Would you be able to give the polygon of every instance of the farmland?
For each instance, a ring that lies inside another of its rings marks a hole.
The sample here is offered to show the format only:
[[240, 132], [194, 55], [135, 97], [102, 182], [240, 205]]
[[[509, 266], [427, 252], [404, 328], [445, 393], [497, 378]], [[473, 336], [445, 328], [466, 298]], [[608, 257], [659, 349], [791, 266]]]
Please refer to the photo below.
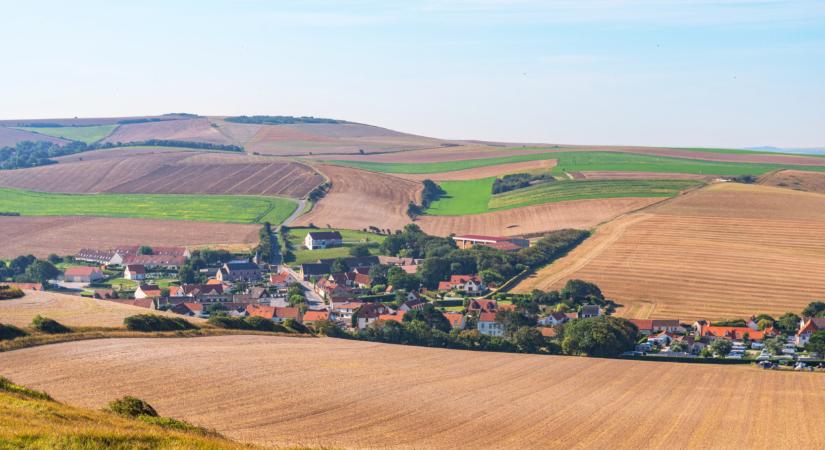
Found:
[[18, 213], [24, 216], [79, 216], [120, 217], [238, 223], [260, 223], [268, 221], [274, 224], [278, 224], [288, 217], [297, 206], [293, 201], [275, 197], [250, 196], [151, 194], [64, 194], [46, 193], [0, 188], [0, 211]]
[[418, 163], [386, 163], [365, 161], [341, 160], [326, 161], [327, 163], [340, 165], [378, 172], [413, 174], [430, 174], [462, 170], [521, 162], [554, 159], [556, 155], [547, 153], [521, 154], [479, 159]]
[[[231, 438], [260, 445], [378, 448], [523, 448], [527, 447], [568, 448], [572, 446], [629, 448], [652, 447], [707, 448], [710, 440], [716, 448], [759, 448], [779, 442], [790, 447], [823, 447], [825, 439], [815, 431], [825, 418], [825, 411], [814, 406], [825, 401], [822, 376], [759, 370], [750, 367], [626, 361], [618, 360], [456, 351], [341, 340], [254, 336], [225, 336], [182, 339], [113, 339], [50, 345], [0, 354], [0, 373], [22, 384], [46, 391], [67, 404], [98, 409], [112, 399], [128, 394], [147, 400], [159, 413], [216, 429]], [[316, 381], [346, 379], [346, 390], [335, 384]], [[170, 390], [167, 381], [175, 379], [175, 389]], [[757, 413], [768, 404], [771, 413]], [[404, 426], [389, 418], [403, 418]], [[201, 382], [208, 373], [209, 383]]]
[[[295, 258], [294, 264], [302, 264], [308, 262], [313, 262], [320, 259], [346, 257], [349, 256], [349, 251], [352, 246], [359, 244], [367, 244], [371, 246], [370, 250], [372, 254], [377, 254], [376, 247], [384, 241], [385, 236], [373, 233], [352, 230], [334, 229], [289, 228], [289, 240], [294, 250]], [[312, 231], [338, 231], [342, 236], [344, 243], [343, 247], [337, 247], [325, 249], [308, 250], [303, 246], [306, 235]]]
[[805, 171], [789, 170], [783, 170], [767, 174], [760, 179], [759, 183], [765, 185], [810, 192], [825, 193], [825, 173]]
[[564, 181], [545, 183], [496, 195], [491, 194], [494, 177], [474, 180], [441, 182], [440, 186], [446, 191], [446, 196], [432, 203], [426, 213], [434, 215], [458, 215], [475, 214], [554, 202], [603, 198], [642, 197], [672, 197], [683, 191], [699, 184], [689, 180], [652, 180]]
[[362, 229], [374, 226], [383, 229], [400, 229], [411, 221], [405, 212], [410, 201], [418, 201], [422, 187], [420, 183], [405, 180], [388, 175], [380, 174], [339, 166], [323, 165], [316, 167], [332, 181], [332, 188], [321, 201], [316, 204], [310, 212], [298, 218], [295, 223], [296, 226], [306, 226], [313, 224], [319, 227], [349, 229]]
[[594, 236], [565, 257], [518, 285], [517, 292], [561, 287], [568, 278], [581, 278], [597, 283], [607, 296], [624, 305], [618, 314], [638, 318], [718, 319], [748, 316], [755, 313], [781, 314], [789, 311], [798, 312], [810, 301], [825, 297], [825, 279], [821, 276], [825, 267], [825, 195], [752, 185], [719, 184], [707, 187], [633, 215], [624, 217], [600, 227]]
[[121, 125], [111, 134], [102, 141], [116, 143], [138, 142], [152, 139], [186, 141], [219, 144], [236, 144], [214, 127], [207, 118], [191, 118], [178, 120], [169, 120], [153, 122], [135, 123]]
[[112, 133], [117, 127], [117, 125], [97, 125], [95, 126], [79, 126], [57, 127], [20, 127], [19, 129], [35, 133], [54, 137], [83, 142], [89, 144], [99, 141]]
[[41, 258], [53, 253], [61, 255], [71, 255], [83, 248], [109, 248], [119, 245], [147, 245], [223, 248], [244, 252], [258, 243], [259, 224], [232, 224], [213, 222], [187, 222], [183, 228], [178, 220], [162, 220], [66, 216], [48, 216], [30, 217], [0, 217], [0, 228], [4, 231], [0, 236], [0, 258], [13, 258], [19, 255], [32, 254]]

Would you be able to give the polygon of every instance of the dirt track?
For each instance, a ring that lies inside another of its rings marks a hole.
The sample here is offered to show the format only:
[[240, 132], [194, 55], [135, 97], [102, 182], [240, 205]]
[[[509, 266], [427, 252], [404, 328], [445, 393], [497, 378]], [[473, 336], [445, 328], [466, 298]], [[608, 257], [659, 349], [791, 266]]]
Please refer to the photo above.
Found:
[[607, 295], [627, 307], [619, 310], [620, 315], [639, 318], [718, 319], [741, 317], [762, 313], [777, 315], [790, 311], [798, 314], [810, 301], [825, 298], [825, 202], [825, 196], [767, 187], [731, 184], [711, 186], [600, 227], [594, 236], [568, 255], [517, 286], [516, 292], [528, 292], [535, 288], [544, 290], [560, 288], [567, 279], [578, 278], [597, 283]]
[[825, 423], [825, 376], [818, 374], [764, 371], [749, 367], [647, 362], [456, 351], [340, 340], [253, 336], [179, 339], [112, 339], [51, 345], [0, 354], [0, 374], [22, 384], [49, 392], [60, 401], [98, 409], [114, 398], [129, 394], [146, 400], [161, 413], [215, 429], [233, 439], [266, 445], [350, 448], [731, 448], [823, 448], [825, 439], [820, 431]]
[[250, 248], [258, 242], [259, 225], [189, 222], [125, 218], [63, 217], [0, 217], [0, 258], [13, 258], [20, 255], [32, 254], [43, 258], [54, 252], [59, 255], [72, 255], [84, 247], [99, 248], [108, 248], [118, 245], [153, 245], [166, 246], [170, 245], [223, 247], [228, 246]]
[[311, 212], [298, 218], [295, 223], [296, 226], [305, 226], [311, 223], [323, 228], [328, 224], [336, 228], [363, 229], [373, 225], [379, 228], [396, 230], [411, 222], [406, 213], [407, 206], [410, 201], [419, 201], [421, 184], [392, 176], [339, 166], [323, 165], [316, 167], [332, 180], [332, 188], [322, 200], [315, 205]]

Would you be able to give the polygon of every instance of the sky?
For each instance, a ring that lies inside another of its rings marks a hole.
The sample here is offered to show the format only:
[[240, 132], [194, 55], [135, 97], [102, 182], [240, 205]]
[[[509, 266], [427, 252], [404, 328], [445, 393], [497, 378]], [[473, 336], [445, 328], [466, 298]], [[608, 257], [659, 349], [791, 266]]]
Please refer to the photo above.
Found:
[[0, 19], [3, 64], [0, 68], [0, 119], [123, 116], [185, 112], [206, 115], [308, 115], [350, 120], [438, 138], [575, 144], [658, 145], [721, 147], [825, 147], [825, 1], [778, 0], [668, 1], [640, 0], [457, 0], [154, 1], [34, 1], [4, 2]]

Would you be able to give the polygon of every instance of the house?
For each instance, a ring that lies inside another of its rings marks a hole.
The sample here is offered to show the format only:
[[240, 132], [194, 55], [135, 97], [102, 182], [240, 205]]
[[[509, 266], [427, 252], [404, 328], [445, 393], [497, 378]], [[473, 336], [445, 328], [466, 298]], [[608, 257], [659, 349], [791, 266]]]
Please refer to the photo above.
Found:
[[263, 280], [263, 273], [259, 266], [250, 262], [244, 261], [232, 261], [226, 263], [222, 266], [221, 270], [217, 272], [216, 279], [222, 281], [235, 282], [239, 281], [256, 282]]
[[569, 319], [565, 313], [559, 312], [554, 312], [547, 316], [542, 318], [538, 319], [538, 325], [543, 326], [547, 326], [552, 327], [560, 325], [568, 321]]
[[687, 332], [686, 328], [680, 324], [679, 320], [671, 319], [666, 320], [646, 319], [629, 319], [630, 322], [634, 324], [642, 335], [648, 335], [664, 331], [674, 334], [683, 334]]
[[111, 261], [115, 254], [115, 250], [104, 250], [83, 248], [74, 255], [74, 259], [77, 261], [81, 261], [99, 264], [107, 264]]
[[388, 307], [380, 303], [364, 303], [361, 307], [357, 309], [357, 329], [364, 329], [370, 324], [378, 320], [383, 315], [395, 314], [395, 311]]
[[313, 311], [309, 310], [311, 311], [306, 311], [303, 315], [303, 324], [311, 324], [323, 321], [331, 320], [331, 315], [329, 311]]
[[752, 341], [760, 341], [775, 334], [772, 326], [763, 330], [754, 330], [748, 327], [717, 326], [711, 325], [707, 320], [698, 320], [693, 326], [697, 337], [701, 339], [703, 338], [708, 341], [712, 341], [716, 339], [741, 340], [747, 338]]
[[504, 336], [504, 329], [502, 324], [496, 321], [496, 313], [490, 312], [482, 312], [479, 316], [477, 327], [479, 333], [492, 336]]
[[800, 322], [800, 328], [796, 335], [796, 345], [799, 347], [803, 347], [807, 345], [812, 334], [816, 331], [825, 330], [825, 318], [803, 318]]
[[472, 313], [493, 312], [498, 312], [498, 305], [495, 300], [479, 299], [474, 299], [469, 301], [467, 307], [467, 311]]
[[134, 264], [132, 265], [127, 265], [124, 271], [124, 278], [129, 280], [138, 281], [146, 279], [146, 271], [145, 266], [138, 264]]
[[588, 305], [582, 305], [579, 312], [579, 318], [586, 318], [597, 317], [601, 315], [601, 311], [598, 305], [586, 304]]
[[538, 329], [542, 335], [544, 337], [549, 338], [556, 337], [557, 333], [555, 328], [551, 327], [538, 327]]
[[135, 299], [156, 298], [162, 295], [161, 289], [156, 285], [146, 285], [140, 284], [136, 289], [134, 295]]
[[104, 274], [98, 267], [82, 266], [76, 266], [65, 269], [63, 277], [64, 281], [69, 282], [81, 282], [90, 283], [105, 278]]
[[438, 289], [440, 291], [446, 291], [457, 290], [462, 291], [468, 294], [474, 294], [486, 291], [486, 287], [477, 275], [451, 275], [450, 280], [448, 281], [443, 281], [439, 282]]
[[393, 314], [381, 314], [378, 316], [378, 320], [381, 321], [394, 321], [400, 323], [404, 322], [403, 321], [404, 314], [395, 313]]
[[305, 247], [310, 250], [330, 248], [331, 247], [339, 247], [344, 243], [340, 233], [336, 231], [332, 231], [330, 232], [309, 232], [306, 236], [304, 242]]
[[353, 302], [337, 303], [333, 302], [333, 311], [338, 319], [342, 321], [350, 321], [355, 311], [359, 308], [365, 304], [362, 302]]
[[109, 301], [115, 303], [138, 307], [155, 310], [157, 308], [154, 300], [150, 298], [145, 298], [141, 299], [110, 299], [104, 301]]
[[351, 284], [361, 289], [369, 289], [372, 284], [372, 279], [369, 275], [356, 272], [352, 272], [354, 273], [354, 278]]
[[292, 279], [288, 272], [285, 272], [277, 274], [271, 274], [269, 281], [270, 285], [271, 285], [277, 289], [286, 289], [292, 280]]
[[185, 315], [191, 317], [203, 317], [207, 315], [203, 304], [194, 302], [184, 302], [174, 305], [170, 310], [170, 311], [181, 315]]
[[309, 281], [314, 278], [318, 279], [327, 275], [331, 272], [331, 264], [321, 263], [305, 263], [301, 265], [301, 269], [300, 269], [303, 282], [304, 281]]
[[232, 302], [237, 303], [269, 303], [272, 297], [265, 287], [254, 286], [253, 287], [247, 288], [244, 293], [232, 295]]
[[302, 324], [302, 318], [303, 316], [298, 307], [276, 307], [253, 304], [246, 305], [246, 311], [249, 316], [256, 316], [271, 320], [274, 322], [279, 323], [288, 319], [292, 319]]
[[648, 337], [647, 342], [652, 345], [655, 344], [661, 347], [669, 346], [674, 338], [674, 335], [667, 331], [661, 331]]
[[117, 299], [119, 298], [117, 292], [113, 289], [100, 289], [94, 291], [93, 298], [106, 300]]
[[452, 328], [459, 330], [463, 330], [465, 326], [465, 318], [464, 314], [456, 312], [445, 312], [441, 314], [443, 314], [445, 318], [449, 321]]
[[133, 254], [135, 255], [128, 255], [123, 257], [120, 264], [128, 266], [140, 265], [146, 268], [161, 268], [169, 270], [177, 270], [186, 263], [186, 257], [182, 256], [162, 255], [153, 254], [149, 255]]
[[405, 302], [399, 307], [399, 311], [405, 312], [416, 309], [422, 309], [428, 303], [420, 298], [419, 299], [409, 300]]
[[453, 239], [456, 243], [459, 249], [469, 249], [476, 245], [481, 245], [493, 247], [506, 251], [515, 251], [529, 246], [529, 241], [526, 239], [478, 235], [467, 234], [454, 236]]
[[171, 286], [169, 289], [169, 297], [185, 297], [189, 298], [194, 302], [210, 304], [211, 303], [225, 303], [230, 302], [234, 299], [231, 294], [225, 292], [223, 285], [219, 284], [184, 284], [180, 286]]
[[423, 261], [423, 259], [407, 258], [402, 257], [384, 256], [378, 256], [380, 264], [384, 264], [396, 266], [400, 267], [404, 271], [409, 274], [416, 274], [418, 269]]

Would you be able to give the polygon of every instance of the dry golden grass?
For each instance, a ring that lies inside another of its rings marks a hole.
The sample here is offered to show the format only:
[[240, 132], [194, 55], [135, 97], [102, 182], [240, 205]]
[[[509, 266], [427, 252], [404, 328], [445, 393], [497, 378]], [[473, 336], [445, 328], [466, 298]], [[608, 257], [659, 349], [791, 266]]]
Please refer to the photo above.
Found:
[[810, 192], [825, 193], [825, 173], [791, 170], [782, 170], [769, 173], [760, 178], [759, 183], [765, 185]]
[[446, 236], [452, 233], [460, 234], [464, 233], [506, 236], [525, 235], [566, 228], [588, 229], [622, 214], [643, 208], [662, 200], [662, 198], [612, 198], [568, 201], [531, 206], [481, 214], [460, 216], [422, 216], [415, 221], [425, 232], [436, 235]]
[[[28, 326], [34, 317], [39, 314], [57, 321], [70, 327], [122, 327], [124, 318], [132, 315], [149, 313], [174, 317], [182, 317], [176, 314], [120, 304], [114, 302], [48, 292], [32, 291], [26, 291], [26, 295], [19, 299], [0, 301], [0, 323], [10, 324], [21, 327]], [[203, 319], [187, 318], [192, 323], [204, 323]]]
[[515, 173], [536, 172], [541, 172], [546, 171], [556, 166], [556, 160], [540, 160], [536, 161], [527, 161], [490, 166], [439, 173], [419, 174], [393, 174], [397, 177], [415, 181], [421, 181], [428, 179], [436, 181], [469, 180], [503, 175]]
[[639, 213], [623, 217], [600, 227], [595, 235], [564, 258], [540, 271], [517, 286], [515, 292], [528, 292], [535, 288], [546, 290], [560, 288], [568, 279], [577, 278], [597, 283], [607, 296], [626, 306], [618, 311], [621, 316], [641, 318], [716, 319], [748, 316], [755, 313], [781, 314], [790, 311], [797, 313], [812, 300], [825, 298], [825, 202], [825, 196], [761, 186], [734, 184], [717, 184], [668, 201]]
[[825, 378], [822, 374], [764, 371], [748, 366], [699, 365], [456, 351], [339, 340], [249, 336], [181, 339], [113, 339], [52, 345], [0, 354], [0, 372], [19, 383], [51, 393], [57, 400], [97, 409], [110, 400], [127, 394], [148, 400], [160, 413], [212, 428], [235, 440], [266, 445], [305, 445], [344, 448], [612, 448], [823, 448], [825, 439], [820, 431], [825, 422]]

